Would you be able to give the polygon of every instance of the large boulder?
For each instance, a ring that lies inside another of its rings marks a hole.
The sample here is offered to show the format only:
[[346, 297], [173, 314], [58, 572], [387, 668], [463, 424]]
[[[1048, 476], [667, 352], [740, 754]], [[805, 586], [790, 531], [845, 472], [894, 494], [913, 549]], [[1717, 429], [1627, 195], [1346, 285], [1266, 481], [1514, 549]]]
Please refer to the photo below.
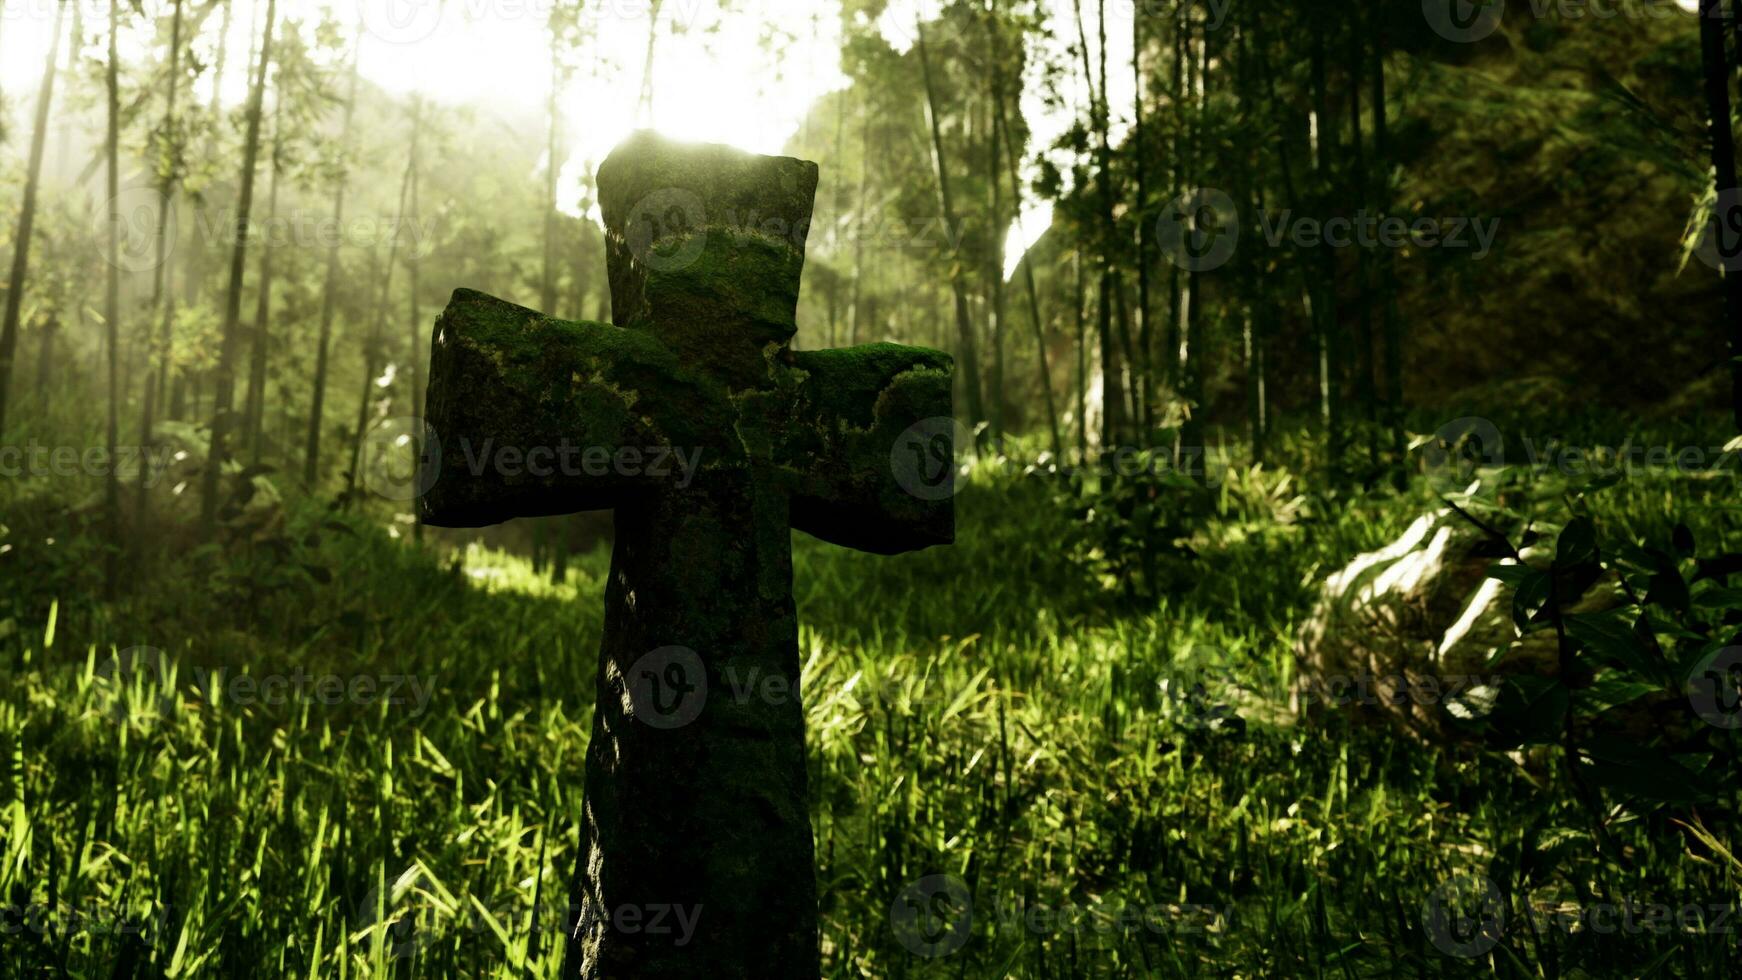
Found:
[[[1313, 613], [1299, 631], [1296, 648], [1299, 677], [1290, 697], [1297, 713], [1347, 712], [1358, 718], [1384, 722], [1429, 741], [1456, 741], [1475, 730], [1467, 723], [1493, 708], [1508, 675], [1556, 676], [1559, 659], [1554, 631], [1538, 629], [1520, 638], [1513, 623], [1511, 587], [1486, 574], [1495, 563], [1516, 563], [1501, 544], [1460, 515], [1445, 509], [1420, 516], [1400, 537], [1381, 549], [1359, 555], [1325, 581]], [[1593, 582], [1578, 599], [1560, 603], [1566, 614], [1598, 612], [1624, 601], [1612, 574]], [[1549, 568], [1553, 538], [1547, 546], [1524, 549], [1524, 560], [1536, 568]]]

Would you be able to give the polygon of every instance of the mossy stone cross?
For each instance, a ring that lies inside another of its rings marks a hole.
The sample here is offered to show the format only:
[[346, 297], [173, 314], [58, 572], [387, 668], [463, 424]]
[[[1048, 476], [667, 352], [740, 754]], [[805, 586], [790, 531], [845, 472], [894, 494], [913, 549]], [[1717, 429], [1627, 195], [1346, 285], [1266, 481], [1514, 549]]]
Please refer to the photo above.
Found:
[[566, 975], [613, 977], [809, 977], [818, 975], [818, 930], [795, 607], [791, 592], [790, 529], [861, 550], [892, 554], [953, 540], [951, 359], [935, 350], [884, 344], [812, 352], [789, 349], [818, 168], [812, 162], [675, 142], [640, 132], [615, 149], [597, 172], [615, 324], [561, 321], [470, 290], [458, 290], [435, 325], [427, 400], [431, 439], [420, 474], [422, 520], [431, 525], [468, 526], [589, 509], [613, 508], [615, 529], [592, 737], [586, 761], [582, 847]]

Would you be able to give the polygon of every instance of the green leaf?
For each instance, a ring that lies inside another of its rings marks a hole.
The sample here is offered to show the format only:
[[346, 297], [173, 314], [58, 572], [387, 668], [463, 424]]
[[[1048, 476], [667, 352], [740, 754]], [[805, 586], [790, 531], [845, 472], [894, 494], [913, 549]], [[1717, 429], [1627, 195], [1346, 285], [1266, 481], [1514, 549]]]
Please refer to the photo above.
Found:
[[1619, 735], [1599, 734], [1591, 737], [1580, 749], [1590, 760], [1582, 769], [1600, 787], [1625, 796], [1640, 798], [1659, 803], [1696, 803], [1711, 795], [1697, 775], [1661, 749]]
[[1569, 634], [1604, 663], [1624, 668], [1641, 677], [1652, 677], [1656, 675], [1656, 664], [1631, 622], [1627, 622], [1627, 610], [1611, 610], [1606, 612], [1569, 615], [1564, 620]]
[[1516, 675], [1507, 678], [1498, 702], [1489, 720], [1499, 730], [1517, 742], [1528, 743], [1552, 743], [1559, 740], [1571, 701], [1570, 690], [1557, 679], [1528, 675]]
[[1673, 547], [1679, 556], [1685, 558], [1690, 558], [1694, 556], [1696, 548], [1696, 542], [1692, 530], [1684, 523], [1678, 523], [1672, 534]]
[[1549, 596], [1551, 580], [1550, 576], [1546, 573], [1532, 569], [1529, 575], [1525, 576], [1514, 591], [1512, 614], [1514, 623], [1520, 635], [1528, 632], [1533, 621], [1546, 604]]
[[1661, 685], [1609, 673], [1598, 679], [1588, 688], [1578, 693], [1580, 715], [1600, 716], [1638, 700], [1642, 697], [1664, 690]]
[[1527, 565], [1521, 564], [1515, 563], [1497, 563], [1488, 567], [1486, 577], [1498, 580], [1509, 587], [1516, 589], [1532, 574], [1542, 574]]
[[1587, 516], [1580, 516], [1573, 519], [1563, 530], [1557, 540], [1557, 549], [1554, 563], [1557, 568], [1570, 569], [1597, 561], [1596, 533], [1594, 523]]
[[1652, 576], [1644, 601], [1648, 604], [1655, 604], [1685, 614], [1690, 610], [1690, 596], [1687, 584], [1678, 571], [1673, 568], [1667, 568]]

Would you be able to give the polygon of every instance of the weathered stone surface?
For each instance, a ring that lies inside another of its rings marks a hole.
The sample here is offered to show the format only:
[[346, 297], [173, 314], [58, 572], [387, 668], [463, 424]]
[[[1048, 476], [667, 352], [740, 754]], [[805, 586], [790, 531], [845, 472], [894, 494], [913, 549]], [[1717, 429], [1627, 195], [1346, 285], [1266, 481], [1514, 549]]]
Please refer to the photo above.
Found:
[[[1359, 555], [1325, 581], [1313, 615], [1302, 625], [1296, 642], [1300, 677], [1293, 692], [1297, 711], [1346, 711], [1355, 717], [1382, 720], [1418, 737], [1437, 742], [1455, 741], [1463, 734], [1454, 721], [1458, 714], [1477, 712], [1497, 691], [1497, 680], [1515, 674], [1554, 676], [1558, 667], [1557, 641], [1552, 631], [1537, 631], [1518, 638], [1511, 618], [1512, 590], [1485, 574], [1501, 558], [1481, 531], [1447, 509], [1422, 515], [1396, 540], [1380, 550]], [[1569, 614], [1612, 608], [1619, 601], [1611, 578], [1594, 583], [1578, 601], [1562, 605]], [[1527, 550], [1526, 559], [1546, 569], [1549, 559]]]
[[[592, 977], [809, 977], [818, 974], [818, 930], [790, 549], [792, 527], [853, 547], [890, 554], [952, 540], [953, 514], [948, 494], [911, 493], [890, 464], [916, 428], [950, 415], [951, 361], [939, 352], [891, 345], [797, 353], [788, 350], [817, 168], [811, 163], [637, 135], [611, 154], [599, 171], [616, 324], [563, 322], [475, 292], [458, 290], [436, 325], [427, 405], [441, 452], [426, 455], [421, 510], [426, 523], [471, 526], [517, 517], [614, 507], [616, 531], [585, 795], [584, 860], [575, 884], [580, 913], [566, 973]], [[564, 446], [607, 451], [667, 447], [700, 461], [688, 474], [495, 466], [501, 450]], [[695, 916], [693, 935], [676, 929], [674, 911]], [[658, 910], [666, 910], [666, 930], [645, 927]], [[671, 206], [682, 220], [653, 219]]]

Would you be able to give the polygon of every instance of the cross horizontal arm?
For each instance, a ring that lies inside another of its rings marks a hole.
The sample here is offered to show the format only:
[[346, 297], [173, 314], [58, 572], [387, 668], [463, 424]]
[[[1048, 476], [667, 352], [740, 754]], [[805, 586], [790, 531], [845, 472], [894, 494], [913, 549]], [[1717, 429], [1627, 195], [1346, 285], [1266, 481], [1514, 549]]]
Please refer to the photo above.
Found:
[[953, 362], [947, 353], [887, 343], [846, 348], [793, 352], [792, 366], [801, 379], [783, 444], [776, 448], [777, 460], [795, 480], [790, 506], [793, 526], [825, 541], [869, 552], [893, 554], [953, 541], [954, 424], [951, 419]]
[[510, 519], [610, 508], [659, 481], [682, 481], [703, 452], [731, 451], [732, 445], [710, 420], [727, 418], [724, 389], [681, 368], [676, 356], [649, 333], [595, 322], [561, 321], [473, 290], [459, 289], [437, 322], [432, 343], [427, 421], [434, 438], [423, 459], [421, 513], [424, 523], [441, 526], [482, 526]]

